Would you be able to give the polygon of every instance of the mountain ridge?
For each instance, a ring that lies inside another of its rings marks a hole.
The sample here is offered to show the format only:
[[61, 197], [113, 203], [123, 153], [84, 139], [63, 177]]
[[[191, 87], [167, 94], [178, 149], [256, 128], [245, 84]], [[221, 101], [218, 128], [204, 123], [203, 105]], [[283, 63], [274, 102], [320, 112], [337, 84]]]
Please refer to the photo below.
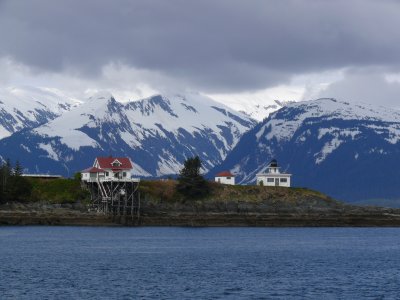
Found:
[[400, 111], [374, 105], [347, 102], [329, 98], [324, 98], [315, 100], [293, 103], [275, 112], [244, 135], [222, 164], [209, 172], [210, 177], [217, 172], [223, 170], [229, 170], [237, 175], [237, 182], [244, 184], [253, 183], [258, 172], [264, 171], [269, 161], [274, 158], [278, 159], [284, 169], [293, 174], [293, 185], [307, 187], [319, 190], [341, 200], [354, 201], [383, 197], [392, 198], [400, 197], [400, 191], [395, 187], [400, 185], [400, 151], [398, 147], [400, 140]]
[[7, 137], [21, 130], [33, 128], [46, 123], [52, 120], [66, 112], [80, 105], [80, 101], [68, 97], [56, 91], [46, 89], [27, 87], [14, 87], [10, 88], [0, 88], [0, 139]]
[[255, 124], [254, 120], [208, 98], [197, 94], [168, 96], [157, 95], [138, 101], [120, 103], [109, 95], [99, 94], [78, 107], [47, 123], [31, 130], [15, 134], [0, 141], [1, 156], [19, 160], [30, 171], [39, 172], [55, 172], [70, 176], [72, 172], [77, 171], [91, 164], [95, 156], [112, 154], [125, 155], [132, 157], [137, 175], [155, 177], [178, 173], [185, 159], [198, 154], [204, 162], [204, 171], [221, 162], [239, 139], [241, 135]]

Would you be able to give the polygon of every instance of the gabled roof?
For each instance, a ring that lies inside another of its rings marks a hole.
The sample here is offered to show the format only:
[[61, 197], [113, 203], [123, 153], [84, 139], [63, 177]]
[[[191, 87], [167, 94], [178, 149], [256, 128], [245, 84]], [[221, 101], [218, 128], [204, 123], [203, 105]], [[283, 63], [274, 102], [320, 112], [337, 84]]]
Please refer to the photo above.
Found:
[[235, 176], [228, 171], [223, 171], [221, 172], [217, 174], [216, 173], [216, 177], [233, 177]]
[[95, 173], [106, 172], [103, 170], [95, 167], [91, 167], [86, 169], [80, 172], [84, 173]]
[[[101, 169], [111, 169], [116, 170], [133, 169], [131, 161], [128, 157], [114, 157], [108, 156], [110, 157], [97, 157], [96, 159]], [[116, 162], [116, 160], [122, 164], [119, 166], [114, 166], [112, 165], [115, 160]]]

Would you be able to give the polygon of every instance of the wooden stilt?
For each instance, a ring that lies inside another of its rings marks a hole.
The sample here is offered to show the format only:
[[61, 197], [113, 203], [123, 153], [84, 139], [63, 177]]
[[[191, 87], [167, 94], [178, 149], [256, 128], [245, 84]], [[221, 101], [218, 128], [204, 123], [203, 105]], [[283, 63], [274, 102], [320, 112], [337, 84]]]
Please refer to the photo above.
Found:
[[137, 179], [117, 179], [103, 180], [97, 179], [90, 181], [83, 181], [82, 185], [86, 187], [90, 192], [91, 208], [98, 212], [110, 216], [115, 221], [121, 222], [126, 225], [129, 221], [132, 225], [139, 224], [140, 210], [140, 194], [138, 189], [140, 181]]

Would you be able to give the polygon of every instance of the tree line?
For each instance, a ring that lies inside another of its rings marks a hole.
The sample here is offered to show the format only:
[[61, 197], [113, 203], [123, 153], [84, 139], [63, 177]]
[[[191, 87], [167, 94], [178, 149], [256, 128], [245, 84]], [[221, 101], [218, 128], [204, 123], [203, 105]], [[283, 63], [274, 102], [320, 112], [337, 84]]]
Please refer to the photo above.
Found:
[[[5, 162], [4, 162], [0, 162], [0, 204], [13, 201], [18, 202], [29, 200], [37, 197], [32, 197], [33, 186], [30, 180], [22, 176], [23, 172], [23, 168], [18, 160], [13, 166], [8, 158]], [[176, 188], [179, 193], [189, 198], [194, 199], [207, 196], [210, 192], [210, 184], [201, 174], [202, 163], [199, 157], [195, 157], [189, 158], [185, 161], [178, 177], [178, 183]], [[59, 186], [57, 189], [59, 194], [62, 195], [69, 189], [65, 186]], [[80, 182], [80, 172], [75, 175], [74, 181]], [[84, 197], [72, 188], [74, 196], [81, 197]], [[50, 185], [45, 191], [51, 190]], [[79, 191], [81, 187], [78, 185]], [[39, 195], [41, 198], [43, 195]]]
[[0, 162], [0, 203], [4, 203], [10, 201], [22, 201], [27, 199], [31, 195], [32, 189], [32, 184], [27, 179], [22, 176], [23, 169], [18, 160], [13, 166], [8, 158], [5, 162]]

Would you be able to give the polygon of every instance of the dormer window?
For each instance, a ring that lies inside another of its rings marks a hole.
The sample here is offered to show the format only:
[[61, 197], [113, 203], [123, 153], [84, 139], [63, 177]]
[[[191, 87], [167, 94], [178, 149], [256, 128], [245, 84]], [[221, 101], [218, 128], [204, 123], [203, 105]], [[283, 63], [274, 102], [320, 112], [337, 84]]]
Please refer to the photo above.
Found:
[[113, 167], [120, 167], [122, 165], [117, 159], [113, 161], [112, 164]]

